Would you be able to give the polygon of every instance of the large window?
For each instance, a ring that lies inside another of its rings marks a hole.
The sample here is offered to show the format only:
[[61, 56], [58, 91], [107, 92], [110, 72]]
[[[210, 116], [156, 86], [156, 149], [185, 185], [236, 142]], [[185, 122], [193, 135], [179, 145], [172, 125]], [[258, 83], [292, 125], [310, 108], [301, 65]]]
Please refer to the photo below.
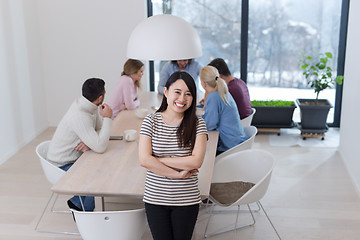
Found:
[[[234, 77], [242, 77], [248, 84], [251, 99], [275, 99], [294, 100], [298, 98], [314, 98], [315, 94], [307, 85], [306, 81], [303, 77], [299, 65], [299, 60], [302, 54], [312, 55], [327, 51], [332, 52], [334, 57], [332, 64], [333, 69], [337, 69], [337, 62], [338, 56], [342, 0], [275, 0], [271, 1], [265, 0], [246, 0], [245, 6], [242, 0], [220, 0], [216, 1], [206, 0], [152, 0], [153, 15], [166, 13], [180, 16], [193, 25], [198, 32], [202, 42], [203, 50], [203, 56], [197, 60], [204, 66], [217, 57], [225, 58]], [[320, 98], [326, 98], [335, 105], [336, 88], [326, 90], [320, 94]], [[163, 63], [155, 62], [155, 72], [154, 85], [156, 90], [158, 79], [158, 75]], [[242, 29], [248, 29], [247, 34], [248, 35], [246, 44], [240, 41]], [[332, 124], [334, 117], [334, 108], [328, 114], [328, 122]], [[300, 121], [298, 109], [294, 115], [294, 121]], [[247, 9], [244, 23], [240, 22], [244, 19], [242, 5]], [[247, 75], [241, 74], [240, 69], [246, 68]], [[241, 53], [242, 46], [247, 46], [246, 53]], [[241, 25], [246, 24], [246, 28]]]
[[[249, 5], [248, 69], [248, 75], [247, 82], [253, 99], [277, 99], [294, 100], [297, 98], [315, 98], [313, 90], [309, 89], [307, 83], [302, 74], [299, 64], [299, 60], [302, 54], [313, 55], [323, 52], [332, 52], [334, 56], [331, 67], [337, 70], [337, 62], [339, 43], [339, 36], [341, 9], [341, 0], [276, 0], [270, 1], [262, 0], [250, 0]], [[325, 90], [318, 97], [327, 98], [334, 106], [335, 102], [335, 88], [331, 89]], [[333, 122], [333, 108], [328, 115], [328, 122]], [[298, 110], [294, 115], [294, 121], [300, 121]]]
[[[240, 77], [240, 33], [241, 25], [240, 21], [241, 15], [241, 0], [233, 0], [219, 1], [203, 0], [199, 1], [187, 0], [182, 1], [178, 0], [153, 0], [152, 3], [153, 11], [153, 15], [163, 14], [163, 13], [176, 15], [188, 21], [197, 31], [201, 39], [203, 50], [203, 55], [196, 60], [204, 66], [208, 64], [210, 60], [217, 57], [221, 57], [228, 60], [229, 66], [235, 76]], [[159, 72], [165, 62], [154, 61], [155, 73], [155, 91], [159, 80]]]

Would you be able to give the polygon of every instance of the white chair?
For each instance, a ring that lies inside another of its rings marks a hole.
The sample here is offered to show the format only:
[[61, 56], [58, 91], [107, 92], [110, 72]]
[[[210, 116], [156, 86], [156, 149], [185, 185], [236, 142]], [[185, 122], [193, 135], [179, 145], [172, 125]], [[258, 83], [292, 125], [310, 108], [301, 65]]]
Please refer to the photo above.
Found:
[[251, 115], [250, 115], [246, 117], [241, 120], [242, 126], [243, 127], [245, 127], [250, 126], [254, 115], [256, 113], [256, 109], [254, 108], [252, 108], [252, 112]]
[[[50, 162], [46, 160], [47, 156], [48, 149], [51, 141], [45, 141], [41, 143], [36, 147], [36, 153], [38, 156], [44, 173], [48, 181], [53, 185], [63, 176], [66, 172], [58, 167], [50, 163]], [[35, 231], [39, 232], [52, 233], [57, 233], [74, 235], [78, 235], [80, 233], [65, 232], [67, 231], [60, 232], [54, 231], [42, 230], [38, 229], [38, 227], [44, 215], [46, 210], [54, 195], [53, 191], [39, 219], [35, 227]], [[71, 213], [68, 211], [53, 211], [51, 212], [62, 213]], [[57, 199], [57, 196], [53, 203], [53, 205], [51, 209], [52, 210], [55, 203]]]
[[79, 211], [71, 209], [74, 214], [77, 226], [79, 231], [81, 235], [84, 240], [97, 240], [101, 239], [112, 240], [140, 240], [145, 230], [146, 222], [145, 209], [141, 207], [140, 209], [117, 211], [95, 212], [91, 212]]
[[251, 149], [255, 139], [255, 137], [257, 133], [257, 128], [254, 126], [247, 126], [249, 127], [244, 127], [245, 134], [249, 137], [247, 140], [222, 153], [217, 156], [216, 157], [216, 162], [219, 159], [232, 154], [233, 153], [244, 150], [249, 149]]
[[[249, 204], [254, 203], [258, 203], [277, 235], [279, 239], [281, 239], [278, 233], [260, 202], [260, 200], [265, 194], [268, 188], [271, 176], [275, 163], [275, 159], [273, 155], [263, 150], [255, 149], [249, 149], [229, 155], [215, 162], [209, 199], [214, 203], [212, 209], [218, 206], [219, 207], [227, 209], [236, 205], [238, 209], [234, 227], [228, 230], [209, 234], [207, 232], [210, 220], [215, 211], [211, 211], [205, 231], [205, 238], [242, 228], [251, 226], [255, 224], [255, 219]], [[237, 223], [240, 210], [240, 206], [245, 204], [247, 205], [252, 217], [253, 222], [239, 227]]]

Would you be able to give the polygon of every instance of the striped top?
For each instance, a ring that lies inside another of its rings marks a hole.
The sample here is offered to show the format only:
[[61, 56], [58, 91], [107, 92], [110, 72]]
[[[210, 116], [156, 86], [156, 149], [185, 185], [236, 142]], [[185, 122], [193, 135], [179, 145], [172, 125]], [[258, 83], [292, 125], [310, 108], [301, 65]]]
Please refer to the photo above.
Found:
[[[145, 182], [145, 191], [143, 201], [147, 203], [158, 205], [177, 206], [184, 206], [197, 204], [201, 202], [200, 193], [198, 186], [198, 174], [194, 175], [189, 178], [183, 179], [176, 179], [164, 177], [147, 170], [147, 174]], [[144, 120], [141, 127], [140, 134], [148, 137], [152, 139], [152, 154], [156, 157], [183, 157], [191, 155], [192, 152], [190, 148], [179, 148], [176, 133], [178, 126], [168, 126], [163, 120], [160, 112], [155, 112], [155, 113], [148, 115]], [[196, 131], [196, 135], [207, 134], [205, 122], [201, 117], [198, 117], [198, 122]]]

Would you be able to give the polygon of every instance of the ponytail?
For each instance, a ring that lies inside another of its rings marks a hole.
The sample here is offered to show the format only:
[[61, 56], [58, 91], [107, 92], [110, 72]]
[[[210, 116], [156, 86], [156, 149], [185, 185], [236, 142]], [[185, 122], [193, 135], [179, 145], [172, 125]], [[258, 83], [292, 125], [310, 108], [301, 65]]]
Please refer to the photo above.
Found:
[[208, 84], [216, 90], [225, 104], [231, 104], [229, 103], [228, 94], [228, 88], [226, 83], [225, 80], [219, 77], [219, 73], [217, 69], [215, 67], [211, 66], [205, 66], [200, 72], [200, 79]]

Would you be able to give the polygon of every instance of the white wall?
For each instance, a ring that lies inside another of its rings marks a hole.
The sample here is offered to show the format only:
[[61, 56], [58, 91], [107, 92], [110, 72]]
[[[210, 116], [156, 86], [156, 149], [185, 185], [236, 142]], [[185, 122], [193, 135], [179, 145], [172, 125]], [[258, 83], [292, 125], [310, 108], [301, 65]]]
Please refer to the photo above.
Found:
[[42, 61], [40, 51], [40, 43], [37, 18], [37, 6], [34, 1], [24, 0], [0, 0], [0, 81], [2, 100], [1, 106], [0, 129], [0, 164], [14, 154], [18, 149], [26, 144], [45, 129], [48, 125], [47, 115], [45, 102], [44, 85], [42, 74]]
[[349, 23], [348, 28], [346, 57], [343, 92], [342, 111], [341, 113], [340, 144], [339, 150], [342, 156], [359, 194], [360, 192], [360, 149], [359, 145], [360, 125], [358, 121], [360, 118], [359, 96], [360, 84], [360, 76], [358, 70], [360, 51], [360, 33], [358, 25], [360, 21], [360, 1], [350, 1]]
[[40, 29], [42, 42], [43, 76], [45, 80], [48, 119], [51, 126], [56, 126], [59, 122], [73, 100], [81, 94], [81, 87], [83, 82], [90, 77], [98, 77], [104, 79], [106, 83], [107, 97], [109, 97], [116, 82], [119, 78], [126, 60], [126, 53], [127, 43], [130, 33], [137, 24], [146, 17], [146, 6], [144, 0], [53, 0], [38, 0]]
[[[146, 17], [146, 0], [0, 0], [0, 82], [2, 97], [6, 100], [2, 103], [0, 126], [0, 164], [49, 126], [56, 126], [59, 122], [73, 100], [81, 95], [81, 85], [87, 78], [95, 77], [103, 78], [106, 82], [107, 96], [109, 96], [122, 70], [126, 57], [127, 40], [132, 30], [140, 21]], [[144, 75], [143, 79], [145, 90], [148, 76]]]

